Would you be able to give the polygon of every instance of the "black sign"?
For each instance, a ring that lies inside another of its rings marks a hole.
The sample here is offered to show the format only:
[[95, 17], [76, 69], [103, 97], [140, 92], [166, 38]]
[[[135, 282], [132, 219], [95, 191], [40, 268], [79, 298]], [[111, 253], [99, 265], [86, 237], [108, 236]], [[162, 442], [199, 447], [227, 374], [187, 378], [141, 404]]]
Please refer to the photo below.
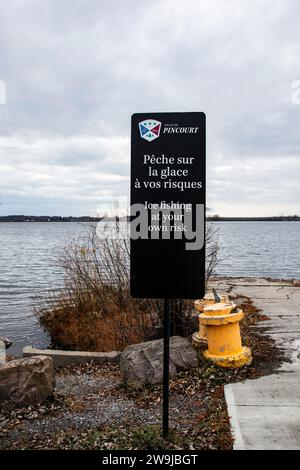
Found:
[[142, 113], [132, 115], [131, 181], [131, 296], [141, 298], [200, 298], [204, 296], [205, 267], [205, 114], [200, 112], [189, 113]]

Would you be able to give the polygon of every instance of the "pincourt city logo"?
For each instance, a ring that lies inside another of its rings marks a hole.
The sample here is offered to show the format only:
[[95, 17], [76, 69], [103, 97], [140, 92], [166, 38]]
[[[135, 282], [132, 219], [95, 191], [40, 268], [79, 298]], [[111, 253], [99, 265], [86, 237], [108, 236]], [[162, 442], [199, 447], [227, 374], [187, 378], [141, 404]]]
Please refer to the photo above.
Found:
[[141, 137], [146, 140], [150, 142], [159, 137], [161, 128], [161, 122], [158, 121], [153, 119], [149, 119], [143, 121], [139, 123], [139, 128]]

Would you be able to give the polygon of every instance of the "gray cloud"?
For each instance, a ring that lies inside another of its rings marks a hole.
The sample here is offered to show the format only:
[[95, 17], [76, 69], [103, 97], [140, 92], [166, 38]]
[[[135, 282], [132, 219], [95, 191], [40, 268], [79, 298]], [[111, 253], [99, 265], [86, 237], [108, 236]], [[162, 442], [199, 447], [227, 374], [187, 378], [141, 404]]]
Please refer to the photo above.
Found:
[[129, 144], [130, 116], [133, 112], [150, 111], [205, 111], [207, 115], [208, 161], [208, 204], [214, 212], [226, 215], [271, 215], [281, 213], [300, 213], [298, 181], [300, 176], [299, 161], [300, 135], [298, 129], [300, 107], [291, 102], [291, 83], [300, 78], [299, 57], [300, 6], [298, 0], [243, 0], [155, 0], [145, 4], [139, 1], [53, 0], [8, 0], [1, 3], [0, 51], [1, 55], [0, 79], [6, 82], [8, 104], [0, 106], [0, 194], [2, 203], [0, 213], [56, 213], [63, 214], [94, 213], [109, 197], [128, 194], [129, 181]]

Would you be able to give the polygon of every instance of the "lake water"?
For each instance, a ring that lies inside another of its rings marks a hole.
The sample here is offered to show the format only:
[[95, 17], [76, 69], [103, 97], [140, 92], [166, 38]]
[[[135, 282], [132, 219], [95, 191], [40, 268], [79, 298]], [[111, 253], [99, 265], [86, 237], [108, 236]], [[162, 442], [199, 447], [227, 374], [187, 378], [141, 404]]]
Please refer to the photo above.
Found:
[[[64, 223], [0, 223], [0, 336], [6, 335], [15, 342], [9, 352], [16, 354], [20, 353], [24, 345], [32, 345], [36, 347], [46, 347], [50, 338], [40, 327], [33, 313], [33, 306], [37, 299], [47, 296], [48, 289], [59, 288], [62, 281], [62, 273], [56, 264], [55, 257], [59, 255], [61, 249], [73, 238], [83, 238], [90, 224]], [[218, 267], [217, 274], [227, 276], [262, 276], [278, 278], [291, 278], [300, 279], [300, 222], [213, 222], [214, 227], [218, 228], [223, 260]]]

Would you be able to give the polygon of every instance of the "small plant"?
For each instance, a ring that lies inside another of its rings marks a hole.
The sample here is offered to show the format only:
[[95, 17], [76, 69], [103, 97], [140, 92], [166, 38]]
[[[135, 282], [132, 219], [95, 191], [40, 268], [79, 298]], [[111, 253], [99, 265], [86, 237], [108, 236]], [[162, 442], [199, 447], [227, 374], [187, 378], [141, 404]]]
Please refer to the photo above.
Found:
[[174, 433], [172, 431], [169, 433], [169, 437], [167, 441], [163, 438], [161, 433], [161, 429], [157, 426], [144, 425], [140, 427], [133, 430], [131, 441], [131, 447], [141, 450], [163, 450], [167, 448], [167, 442], [174, 443], [175, 437]]

